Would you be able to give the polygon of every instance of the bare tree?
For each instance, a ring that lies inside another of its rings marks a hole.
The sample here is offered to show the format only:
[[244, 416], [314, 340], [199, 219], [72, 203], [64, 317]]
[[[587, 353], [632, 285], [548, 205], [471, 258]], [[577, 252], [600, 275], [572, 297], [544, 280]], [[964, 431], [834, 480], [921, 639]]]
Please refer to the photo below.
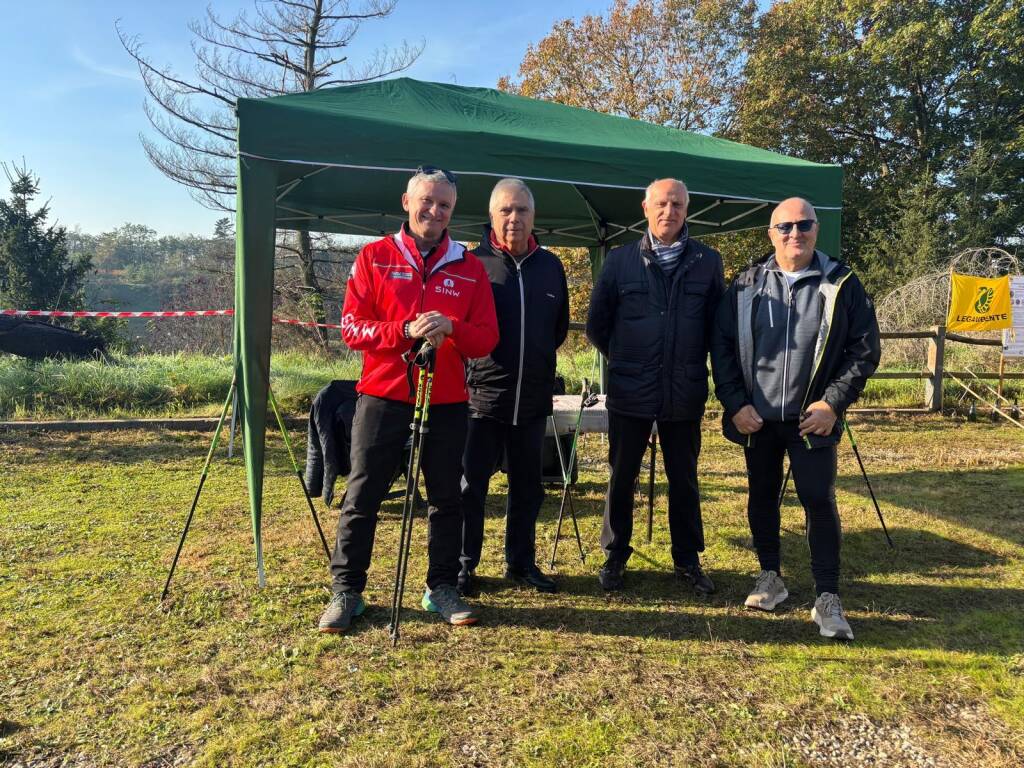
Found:
[[[409, 68], [422, 52], [423, 44], [402, 43], [395, 49], [379, 48], [366, 61], [352, 64], [345, 52], [364, 23], [389, 17], [398, 0], [255, 0], [252, 13], [241, 12], [234, 20], [225, 21], [208, 7], [205, 18], [188, 23], [196, 67], [191, 75], [180, 74], [171, 68], [158, 66], [143, 51], [143, 40], [116, 27], [122, 45], [137, 65], [147, 93], [145, 112], [154, 133], [140, 136], [147, 157], [165, 176], [187, 187], [192, 197], [207, 208], [234, 213], [236, 138], [235, 104], [238, 98], [258, 98], [381, 79]], [[305, 297], [302, 303], [321, 322], [324, 316], [322, 287], [316, 267], [316, 245], [307, 231], [281, 241], [298, 267], [293, 287]]]

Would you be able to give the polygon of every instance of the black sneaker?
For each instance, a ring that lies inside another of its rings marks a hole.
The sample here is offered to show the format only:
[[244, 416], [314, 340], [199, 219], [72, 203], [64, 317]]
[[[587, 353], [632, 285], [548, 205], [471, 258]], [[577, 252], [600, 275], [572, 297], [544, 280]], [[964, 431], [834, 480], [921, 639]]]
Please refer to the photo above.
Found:
[[688, 566], [676, 566], [674, 570], [676, 578], [682, 583], [690, 585], [696, 593], [706, 596], [714, 593], [716, 590], [714, 583], [703, 571], [700, 564]]
[[474, 597], [478, 592], [478, 584], [475, 576], [475, 572], [470, 570], [463, 570], [458, 574], [456, 588], [459, 595], [465, 597]]
[[347, 591], [334, 593], [330, 602], [319, 620], [319, 631], [326, 633], [342, 633], [349, 628], [353, 619], [363, 614], [366, 606], [360, 593]]
[[618, 560], [608, 559], [601, 568], [599, 572], [599, 582], [602, 588], [607, 591], [615, 591], [623, 589], [624, 580], [625, 562]]
[[550, 577], [541, 572], [537, 566], [534, 565], [524, 569], [518, 569], [510, 566], [506, 569], [504, 577], [521, 585], [531, 587], [542, 593], [553, 593], [557, 592], [557, 586], [555, 581]]

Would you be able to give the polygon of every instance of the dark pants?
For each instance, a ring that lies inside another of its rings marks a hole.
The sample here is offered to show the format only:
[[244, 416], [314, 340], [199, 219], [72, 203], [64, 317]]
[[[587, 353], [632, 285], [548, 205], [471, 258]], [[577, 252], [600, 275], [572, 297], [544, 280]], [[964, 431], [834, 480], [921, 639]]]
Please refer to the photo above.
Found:
[[485, 505], [490, 479], [496, 470], [503, 454], [507, 455], [508, 485], [505, 543], [505, 559], [508, 566], [520, 571], [535, 566], [535, 539], [536, 523], [544, 497], [542, 482], [543, 448], [547, 417], [540, 417], [515, 426], [484, 418], [470, 418], [463, 462], [462, 500], [464, 519], [461, 562], [464, 570], [473, 571], [480, 562], [484, 530]]
[[[687, 566], [699, 563], [698, 553], [705, 550], [697, 473], [697, 464], [701, 443], [700, 421], [658, 421], [658, 433], [669, 490], [668, 512], [673, 561], [676, 566]], [[625, 562], [633, 551], [630, 545], [633, 525], [634, 493], [643, 455], [648, 444], [654, 420], [633, 418], [609, 412], [609, 460], [611, 471], [604, 516], [601, 544], [608, 559]]]
[[[370, 563], [379, 508], [388, 490], [410, 432], [414, 406], [401, 402], [362, 395], [358, 399], [352, 428], [351, 467], [345, 497], [338, 522], [336, 544], [331, 563], [334, 590], [363, 592]], [[461, 454], [465, 443], [467, 404], [430, 405], [428, 431], [422, 450], [422, 468], [428, 503], [428, 559], [427, 586], [432, 589], [443, 584], [456, 585], [461, 543], [462, 517], [460, 500]]]
[[781, 573], [779, 497], [783, 480], [783, 455], [788, 453], [797, 495], [805, 511], [812, 572], [818, 594], [825, 592], [838, 593], [841, 533], [835, 494], [835, 485], [837, 470], [837, 451], [835, 446], [810, 449], [799, 435], [798, 422], [766, 422], [756, 434], [754, 447], [745, 449], [749, 488], [748, 495], [748, 521], [761, 568]]

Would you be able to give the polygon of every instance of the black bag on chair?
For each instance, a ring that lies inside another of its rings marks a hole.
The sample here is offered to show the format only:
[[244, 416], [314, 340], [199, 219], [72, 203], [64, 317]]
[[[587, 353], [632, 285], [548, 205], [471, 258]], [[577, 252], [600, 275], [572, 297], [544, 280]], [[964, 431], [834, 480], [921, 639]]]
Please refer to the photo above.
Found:
[[321, 390], [313, 400], [309, 416], [305, 478], [310, 495], [320, 495], [329, 507], [334, 499], [334, 488], [338, 477], [346, 477], [351, 468], [349, 453], [351, 441], [351, 429], [358, 395], [355, 388], [356, 382], [348, 380], [335, 380]]
[[[355, 380], [334, 380], [317, 394], [313, 400], [309, 416], [305, 478], [308, 491], [311, 496], [320, 495], [329, 508], [335, 498], [335, 486], [339, 477], [347, 477], [351, 469], [350, 455], [352, 427], [358, 395]], [[396, 469], [390, 483], [405, 475], [412, 438], [411, 433]], [[422, 500], [417, 489], [417, 509], [422, 505]], [[385, 498], [393, 498], [397, 495], [392, 492]]]

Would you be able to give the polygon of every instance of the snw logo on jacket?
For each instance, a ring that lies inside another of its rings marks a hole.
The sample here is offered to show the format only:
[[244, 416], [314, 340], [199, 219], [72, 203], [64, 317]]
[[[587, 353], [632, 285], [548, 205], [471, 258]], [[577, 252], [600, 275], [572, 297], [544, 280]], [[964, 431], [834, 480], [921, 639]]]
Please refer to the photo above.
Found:
[[431, 402], [438, 404], [465, 402], [468, 398], [465, 377], [465, 360], [489, 354], [498, 341], [498, 330], [491, 287], [482, 264], [460, 244], [450, 240], [446, 233], [439, 244], [423, 259], [403, 227], [401, 232], [369, 244], [360, 251], [349, 277], [342, 314], [342, 339], [350, 348], [363, 352], [363, 370], [357, 389], [360, 393], [412, 403], [406, 365], [401, 357], [414, 343], [403, 335], [404, 324], [423, 312], [436, 311], [451, 319], [453, 331], [437, 351]]

